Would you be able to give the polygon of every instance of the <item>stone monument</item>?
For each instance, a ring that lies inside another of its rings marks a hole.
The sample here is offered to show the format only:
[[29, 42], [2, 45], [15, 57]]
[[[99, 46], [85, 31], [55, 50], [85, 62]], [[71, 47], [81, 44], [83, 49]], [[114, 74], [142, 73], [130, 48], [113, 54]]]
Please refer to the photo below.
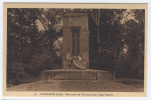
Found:
[[110, 75], [109, 72], [101, 70], [95, 70], [89, 69], [89, 37], [88, 20], [88, 16], [87, 14], [79, 13], [72, 13], [70, 14], [66, 14], [64, 15], [63, 30], [63, 38], [62, 63], [62, 69], [54, 70], [46, 70], [41, 72], [41, 79], [44, 80], [98, 80], [96, 81], [104, 80], [108, 80], [110, 79]]
[[[89, 38], [88, 21], [88, 15], [86, 14], [78, 13], [73, 13], [71, 14], [66, 14], [64, 17], [63, 34], [63, 50], [62, 61], [63, 69], [76, 69], [76, 67], [80, 69], [88, 69], [89, 63]], [[72, 61], [68, 61], [68, 56], [74, 57], [77, 57], [77, 60], [76, 59], [73, 59], [73, 65], [72, 63], [71, 65]], [[78, 57], [82, 58], [81, 59], [81, 61], [78, 61], [79, 60]], [[76, 65], [77, 63], [77, 67]], [[79, 67], [78, 65], [79, 63]], [[80, 65], [81, 63], [81, 67]]]

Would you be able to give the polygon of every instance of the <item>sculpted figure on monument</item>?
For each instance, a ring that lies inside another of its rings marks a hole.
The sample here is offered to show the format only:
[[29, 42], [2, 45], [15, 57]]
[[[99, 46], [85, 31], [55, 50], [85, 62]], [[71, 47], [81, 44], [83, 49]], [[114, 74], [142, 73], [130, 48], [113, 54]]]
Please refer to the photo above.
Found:
[[66, 55], [66, 59], [68, 62], [68, 66], [72, 67], [71, 66], [71, 64], [74, 64], [74, 66], [80, 69], [86, 69], [87, 68], [87, 64], [86, 61], [84, 61], [80, 55], [75, 55], [71, 56], [70, 50], [68, 48]]

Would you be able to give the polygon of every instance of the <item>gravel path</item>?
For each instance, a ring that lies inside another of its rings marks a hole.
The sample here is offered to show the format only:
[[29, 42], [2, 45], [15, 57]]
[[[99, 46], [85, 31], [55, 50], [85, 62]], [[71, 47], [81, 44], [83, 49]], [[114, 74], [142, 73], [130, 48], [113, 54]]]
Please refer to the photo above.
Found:
[[28, 83], [15, 86], [13, 86], [9, 88], [6, 89], [9, 91], [66, 91], [85, 92], [83, 91], [88, 92], [142, 92], [144, 91], [143, 88], [138, 88], [127, 85], [120, 83], [109, 81], [99, 81], [101, 82], [93, 81], [37, 81], [39, 82]]

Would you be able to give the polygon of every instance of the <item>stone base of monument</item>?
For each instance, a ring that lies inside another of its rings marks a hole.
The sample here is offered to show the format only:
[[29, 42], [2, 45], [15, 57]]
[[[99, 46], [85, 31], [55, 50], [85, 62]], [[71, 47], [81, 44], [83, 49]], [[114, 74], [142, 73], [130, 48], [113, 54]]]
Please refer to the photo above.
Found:
[[51, 80], [49, 81], [53, 80], [51, 81], [58, 80], [84, 80], [99, 81], [106, 80], [110, 80], [110, 73], [108, 71], [98, 70], [93, 70], [89, 69], [85, 70], [71, 70], [60, 69], [56, 70], [46, 70], [41, 72], [41, 80]]

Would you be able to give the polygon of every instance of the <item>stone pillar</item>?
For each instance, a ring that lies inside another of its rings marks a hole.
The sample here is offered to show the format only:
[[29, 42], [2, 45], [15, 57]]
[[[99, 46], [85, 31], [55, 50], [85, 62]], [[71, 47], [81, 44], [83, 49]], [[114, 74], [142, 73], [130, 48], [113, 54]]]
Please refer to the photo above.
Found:
[[72, 39], [73, 29], [78, 29], [79, 31], [79, 53], [80, 55], [87, 64], [89, 67], [89, 37], [88, 22], [88, 16], [87, 14], [77, 13], [73, 13], [69, 14], [65, 14], [64, 16], [63, 29], [63, 46], [62, 59], [62, 63], [63, 69], [71, 69], [69, 68], [73, 65], [67, 66], [66, 55], [66, 54], [69, 49], [72, 56], [73, 45], [72, 42], [73, 42]]

